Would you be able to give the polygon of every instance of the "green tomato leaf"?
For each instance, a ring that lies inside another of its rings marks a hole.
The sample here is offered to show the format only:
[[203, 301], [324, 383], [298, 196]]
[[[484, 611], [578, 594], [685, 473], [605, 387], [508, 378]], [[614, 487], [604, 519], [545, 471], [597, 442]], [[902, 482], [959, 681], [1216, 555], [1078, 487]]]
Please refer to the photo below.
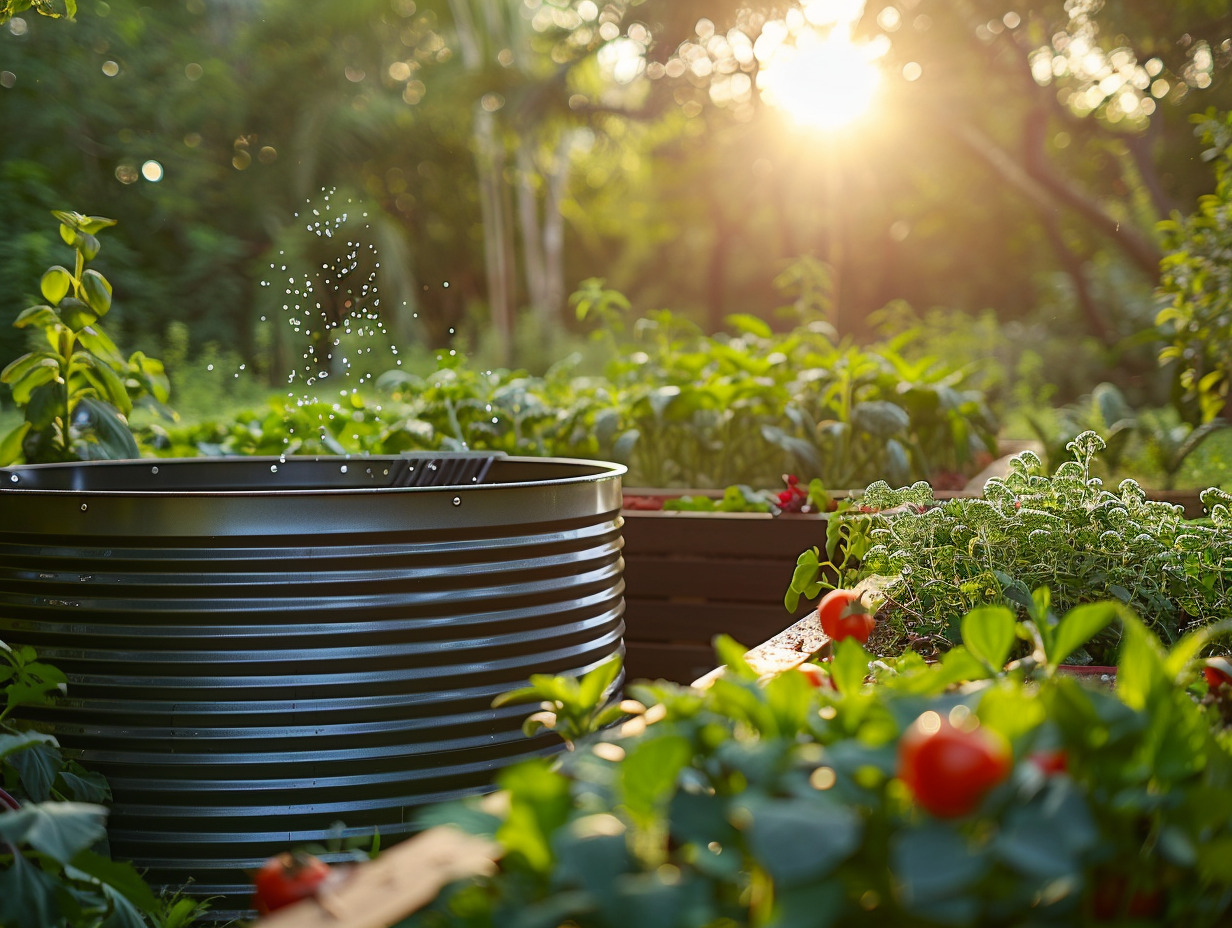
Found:
[[1051, 634], [1051, 652], [1047, 656], [1049, 666], [1055, 667], [1071, 655], [1074, 651], [1088, 643], [1096, 634], [1112, 622], [1122, 611], [1116, 604], [1109, 602], [1085, 604], [1075, 607], [1064, 615]]
[[72, 285], [73, 279], [72, 274], [64, 267], [55, 264], [44, 273], [40, 283], [40, 291], [49, 304], [56, 304], [67, 295]]
[[578, 702], [584, 708], [597, 708], [602, 702], [619, 675], [623, 665], [622, 656], [618, 653], [610, 656], [594, 668], [582, 676], [579, 682]]
[[947, 916], [958, 923], [968, 922], [976, 914], [962, 905], [962, 911], [949, 912], [946, 903], [978, 905], [977, 901], [969, 891], [987, 870], [990, 863], [986, 855], [968, 845], [962, 834], [950, 826], [939, 823], [928, 823], [920, 827], [903, 831], [893, 839], [890, 851], [890, 863], [895, 876], [901, 881], [903, 901], [908, 909], [932, 917], [942, 908]]
[[859, 848], [863, 832], [862, 822], [857, 812], [820, 794], [807, 798], [771, 799], [750, 799], [738, 804], [747, 812], [750, 823], [747, 828], [749, 844], [755, 856], [778, 886], [789, 887], [802, 885], [825, 877]]
[[830, 668], [835, 686], [841, 694], [850, 695], [859, 692], [867, 675], [871, 657], [856, 639], [849, 637], [836, 643], [833, 649], [834, 653]]
[[969, 652], [996, 674], [1002, 669], [1016, 640], [1016, 622], [1014, 614], [1004, 606], [982, 606], [969, 611], [962, 619], [961, 628], [962, 639]]
[[618, 770], [616, 788], [634, 821], [642, 827], [650, 827], [675, 792], [678, 775], [692, 757], [692, 746], [686, 737], [670, 734], [653, 734], [631, 747]]

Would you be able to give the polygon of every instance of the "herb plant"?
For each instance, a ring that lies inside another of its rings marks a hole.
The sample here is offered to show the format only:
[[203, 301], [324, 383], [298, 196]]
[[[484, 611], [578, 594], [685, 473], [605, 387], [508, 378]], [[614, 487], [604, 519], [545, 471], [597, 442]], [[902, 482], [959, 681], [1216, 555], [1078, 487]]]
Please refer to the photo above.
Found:
[[0, 372], [0, 382], [10, 385], [14, 402], [24, 410], [24, 421], [0, 440], [0, 466], [16, 462], [35, 463], [81, 459], [136, 458], [141, 454], [127, 419], [137, 402], [144, 402], [164, 412], [169, 386], [161, 362], [136, 351], [125, 359], [99, 322], [112, 306], [112, 286], [100, 272], [86, 266], [100, 251], [97, 233], [116, 223], [112, 219], [54, 210], [62, 240], [72, 247], [75, 258], [73, 271], [57, 264], [45, 271], [39, 286], [46, 303], [26, 308], [14, 322], [14, 326], [41, 331], [45, 345], [14, 360]]
[[[815, 686], [797, 670], [759, 681], [734, 641], [720, 640], [719, 655], [729, 672], [705, 691], [662, 683], [636, 685], [630, 691], [651, 709], [557, 757], [515, 766], [501, 775], [504, 803], [439, 808], [428, 817], [494, 836], [504, 850], [499, 873], [455, 884], [403, 926], [640, 928], [948, 926], [1222, 925], [1232, 910], [1232, 747], [1223, 707], [1232, 687], [1209, 691], [1195, 656], [1210, 640], [1205, 630], [1166, 650], [1146, 625], [1120, 603], [1087, 604], [1057, 620], [1040, 594], [1036, 617], [1021, 622], [1005, 607], [985, 607], [960, 621], [965, 642], [933, 665], [913, 653], [876, 662], [854, 639], [841, 642], [822, 671], [832, 685]], [[1057, 670], [1065, 655], [1115, 619], [1126, 628], [1116, 689], [1084, 683]], [[964, 739], [986, 743], [988, 762], [941, 781], [929, 765], [952, 762]], [[951, 732], [949, 746], [917, 745], [930, 732]], [[1015, 641], [1031, 641], [1029, 655], [1012, 660]]]
[[[1024, 612], [1031, 608], [1031, 589], [1048, 587], [1059, 610], [1110, 597], [1148, 616], [1154, 629], [1165, 641], [1174, 641], [1186, 627], [1232, 616], [1232, 497], [1214, 488], [1202, 494], [1210, 518], [1186, 521], [1178, 506], [1149, 500], [1134, 480], [1125, 480], [1111, 493], [1091, 474], [1092, 461], [1105, 444], [1094, 432], [1085, 432], [1068, 445], [1074, 459], [1060, 465], [1051, 476], [1043, 472], [1038, 458], [1029, 452], [1014, 457], [1008, 477], [988, 480], [983, 498], [936, 501], [927, 483], [893, 491], [884, 481], [869, 486], [862, 499], [864, 513], [847, 514], [872, 541], [847, 581], [878, 577], [884, 597], [882, 626], [873, 644], [887, 653], [908, 647], [943, 650], [957, 641], [956, 617], [977, 606], [1003, 603]], [[790, 587], [795, 594], [814, 596], [821, 587], [817, 551], [805, 554]], [[1076, 659], [1108, 663], [1118, 635], [1111, 629]]]

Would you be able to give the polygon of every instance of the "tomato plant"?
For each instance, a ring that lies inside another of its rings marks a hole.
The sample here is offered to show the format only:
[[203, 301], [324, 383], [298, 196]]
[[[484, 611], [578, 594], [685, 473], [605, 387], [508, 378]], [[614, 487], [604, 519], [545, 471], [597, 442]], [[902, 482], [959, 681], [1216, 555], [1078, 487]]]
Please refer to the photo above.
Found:
[[867, 642], [875, 624], [875, 619], [862, 602], [860, 592], [853, 590], [840, 588], [832, 590], [821, 599], [818, 608], [819, 620], [823, 631], [831, 640], [838, 642], [852, 636], [863, 645]]
[[920, 806], [938, 817], [951, 818], [967, 815], [976, 809], [988, 791], [1006, 778], [1011, 770], [1011, 755], [1003, 742], [978, 726], [957, 726], [931, 709], [922, 714], [901, 739], [898, 752], [898, 774]]
[[254, 876], [254, 907], [263, 915], [306, 898], [315, 897], [332, 872], [329, 865], [313, 855], [301, 852], [285, 852], [268, 859]]

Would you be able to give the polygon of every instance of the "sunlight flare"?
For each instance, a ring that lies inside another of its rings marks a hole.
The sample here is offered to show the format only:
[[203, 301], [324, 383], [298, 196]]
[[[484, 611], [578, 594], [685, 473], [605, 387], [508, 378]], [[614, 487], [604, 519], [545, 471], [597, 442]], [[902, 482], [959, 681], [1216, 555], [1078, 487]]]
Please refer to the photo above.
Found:
[[758, 79], [758, 87], [766, 102], [780, 109], [802, 126], [836, 130], [857, 120], [872, 108], [881, 80], [881, 73], [876, 62], [883, 50], [873, 45], [854, 42], [848, 29], [836, 25], [826, 36], [808, 27], [797, 32], [794, 44], [780, 43], [767, 58]]

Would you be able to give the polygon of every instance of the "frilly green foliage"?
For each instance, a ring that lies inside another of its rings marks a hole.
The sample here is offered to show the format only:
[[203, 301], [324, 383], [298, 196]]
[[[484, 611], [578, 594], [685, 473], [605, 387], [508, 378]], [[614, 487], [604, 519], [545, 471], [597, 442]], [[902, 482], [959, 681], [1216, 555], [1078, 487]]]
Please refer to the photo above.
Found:
[[[866, 515], [872, 542], [862, 560], [858, 577], [883, 574], [894, 578], [882, 616], [888, 624], [878, 638], [890, 651], [922, 638], [943, 650], [958, 639], [954, 617], [977, 605], [1005, 604], [1024, 612], [1030, 607], [1030, 590], [1048, 586], [1059, 610], [1110, 597], [1149, 617], [1158, 635], [1171, 642], [1187, 627], [1232, 616], [1232, 526], [1226, 494], [1212, 488], [1203, 496], [1211, 515], [1205, 520], [1186, 520], [1178, 506], [1149, 500], [1135, 480], [1125, 480], [1112, 492], [1091, 474], [1092, 461], [1104, 446], [1099, 436], [1087, 431], [1068, 445], [1073, 458], [1046, 474], [1037, 456], [1029, 452], [1016, 456], [1007, 477], [988, 480], [982, 498], [935, 501], [925, 484], [895, 491], [883, 482], [870, 486], [862, 499], [877, 512]], [[1106, 659], [1117, 634], [1112, 630], [1092, 644], [1094, 657]]]

